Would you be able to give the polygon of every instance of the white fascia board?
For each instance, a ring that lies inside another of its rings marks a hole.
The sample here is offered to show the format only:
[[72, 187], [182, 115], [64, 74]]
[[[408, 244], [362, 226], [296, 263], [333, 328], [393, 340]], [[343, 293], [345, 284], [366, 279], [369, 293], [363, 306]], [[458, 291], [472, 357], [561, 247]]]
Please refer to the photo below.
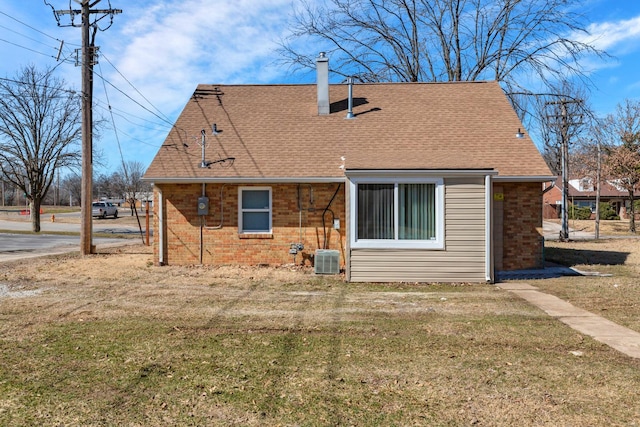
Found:
[[376, 177], [393, 178], [400, 177], [404, 178], [413, 176], [418, 177], [432, 176], [442, 178], [473, 176], [497, 176], [499, 172], [492, 169], [474, 169], [466, 170], [438, 169], [399, 170], [367, 169], [352, 170], [346, 170], [345, 174], [348, 178], [367, 177]]
[[218, 178], [214, 177], [208, 178], [168, 178], [142, 178], [142, 181], [149, 182], [155, 184], [191, 184], [214, 183], [240, 184], [257, 183], [338, 183], [342, 183], [346, 182], [346, 177], [277, 177], [269, 178], [265, 177], [255, 178]]
[[548, 176], [498, 176], [493, 177], [493, 181], [506, 182], [541, 182], [556, 181], [557, 177], [552, 175]]

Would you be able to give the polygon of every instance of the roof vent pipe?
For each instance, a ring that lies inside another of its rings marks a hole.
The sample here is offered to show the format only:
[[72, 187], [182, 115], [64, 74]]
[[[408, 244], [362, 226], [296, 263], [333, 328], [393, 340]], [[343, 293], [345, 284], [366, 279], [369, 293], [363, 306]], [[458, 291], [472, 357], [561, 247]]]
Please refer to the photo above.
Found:
[[347, 119], [353, 119], [356, 117], [353, 113], [353, 78], [354, 77], [350, 76], [347, 78], [348, 88], [348, 112], [346, 118]]
[[330, 113], [329, 96], [328, 66], [328, 59], [325, 52], [320, 52], [318, 58], [316, 59], [317, 79], [317, 93], [318, 115], [327, 115]]
[[206, 137], [206, 132], [203, 128], [201, 134], [201, 143], [202, 159], [200, 167], [203, 168], [209, 167], [205, 159], [205, 155]]

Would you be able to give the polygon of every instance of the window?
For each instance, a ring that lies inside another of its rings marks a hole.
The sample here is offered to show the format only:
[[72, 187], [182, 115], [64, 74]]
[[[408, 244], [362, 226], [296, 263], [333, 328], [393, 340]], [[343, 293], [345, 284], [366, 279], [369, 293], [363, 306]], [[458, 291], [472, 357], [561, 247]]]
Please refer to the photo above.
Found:
[[352, 233], [352, 247], [367, 247], [390, 248], [398, 247], [415, 248], [430, 248], [439, 249], [443, 248], [444, 200], [442, 185], [442, 180], [415, 179], [407, 182], [387, 182], [370, 179], [360, 179], [352, 183], [352, 213], [355, 220], [354, 234]]
[[596, 206], [595, 201], [587, 201], [581, 200], [583, 201], [578, 200], [580, 201], [574, 201], [574, 205], [581, 208], [586, 207], [588, 207], [591, 211], [593, 214], [596, 210]]
[[272, 218], [271, 205], [272, 207], [271, 196], [271, 187], [239, 187], [239, 233], [271, 233]]

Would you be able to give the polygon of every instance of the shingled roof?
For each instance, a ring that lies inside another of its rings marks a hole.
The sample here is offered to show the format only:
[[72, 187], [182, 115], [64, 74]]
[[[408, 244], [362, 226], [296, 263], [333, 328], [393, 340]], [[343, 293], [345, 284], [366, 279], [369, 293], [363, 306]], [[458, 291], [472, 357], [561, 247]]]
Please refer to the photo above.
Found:
[[[353, 88], [354, 119], [347, 119], [348, 85], [330, 85], [330, 115], [318, 115], [315, 85], [198, 85], [147, 171], [144, 178], [156, 182], [233, 180], [344, 179], [345, 169], [425, 170], [444, 170], [494, 169], [500, 177], [550, 177], [550, 171], [530, 138], [516, 138], [516, 133], [522, 125], [497, 82], [458, 82], [454, 83], [398, 83], [356, 84]], [[201, 130], [206, 132], [205, 160], [212, 163], [207, 167], [202, 167]], [[211, 135], [214, 123], [220, 132], [217, 136]]]

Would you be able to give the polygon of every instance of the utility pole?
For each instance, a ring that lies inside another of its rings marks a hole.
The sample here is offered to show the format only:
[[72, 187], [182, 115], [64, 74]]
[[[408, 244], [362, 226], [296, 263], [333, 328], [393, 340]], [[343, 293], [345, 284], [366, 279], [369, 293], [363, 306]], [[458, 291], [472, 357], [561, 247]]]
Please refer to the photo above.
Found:
[[601, 143], [598, 135], [597, 144], [597, 160], [596, 183], [597, 187], [596, 191], [596, 202], [595, 225], [595, 239], [598, 240], [600, 235], [600, 209], [601, 181]]
[[547, 105], [560, 105], [560, 110], [559, 115], [551, 116], [556, 119], [556, 123], [559, 127], [559, 133], [561, 145], [562, 183], [563, 188], [562, 195], [562, 210], [561, 229], [559, 237], [561, 241], [569, 241], [568, 212], [569, 191], [568, 187], [569, 161], [569, 153], [568, 149], [569, 141], [569, 127], [575, 125], [581, 124], [581, 123], [570, 121], [568, 116], [567, 107], [568, 104], [580, 104], [583, 100], [561, 98], [562, 100], [547, 102]]
[[[82, 47], [81, 51], [82, 77], [82, 173], [81, 196], [81, 214], [80, 249], [83, 256], [94, 252], [92, 241], [92, 176], [93, 172], [92, 151], [92, 129], [93, 123], [92, 116], [93, 84], [93, 66], [96, 62], [97, 52], [95, 45], [95, 36], [98, 29], [98, 21], [109, 15], [112, 21], [115, 14], [123, 13], [118, 9], [91, 9], [102, 0], [73, 0], [81, 6], [81, 10], [71, 9], [71, 3], [68, 10], [54, 10], [54, 14], [60, 27], [60, 15], [70, 15], [71, 24], [64, 26], [82, 27]], [[81, 15], [81, 24], [76, 24], [74, 20], [76, 15]], [[91, 15], [97, 15], [96, 19], [91, 23]], [[90, 38], [90, 29], [93, 29], [93, 34]]]

